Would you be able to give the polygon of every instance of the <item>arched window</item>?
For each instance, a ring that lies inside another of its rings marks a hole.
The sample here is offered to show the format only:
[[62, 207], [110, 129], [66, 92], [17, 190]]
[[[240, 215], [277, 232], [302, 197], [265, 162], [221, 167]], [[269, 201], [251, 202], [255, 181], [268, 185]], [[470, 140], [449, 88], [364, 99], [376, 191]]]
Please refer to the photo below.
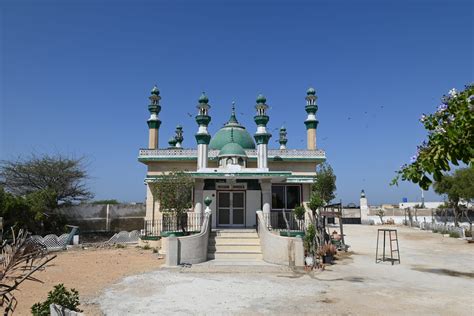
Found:
[[238, 159], [238, 163], [240, 166], [244, 166], [244, 159], [240, 157]]
[[232, 158], [228, 158], [226, 162], [226, 165], [232, 165]]

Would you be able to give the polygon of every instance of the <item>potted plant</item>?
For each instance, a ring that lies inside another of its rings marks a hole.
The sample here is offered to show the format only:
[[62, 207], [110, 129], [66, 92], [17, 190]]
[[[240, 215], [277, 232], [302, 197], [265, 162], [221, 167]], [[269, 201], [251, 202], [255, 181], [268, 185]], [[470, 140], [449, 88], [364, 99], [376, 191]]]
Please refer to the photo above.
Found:
[[334, 257], [334, 256], [337, 252], [335, 245], [326, 242], [326, 243], [319, 248], [317, 253], [322, 259], [324, 264], [332, 264]]

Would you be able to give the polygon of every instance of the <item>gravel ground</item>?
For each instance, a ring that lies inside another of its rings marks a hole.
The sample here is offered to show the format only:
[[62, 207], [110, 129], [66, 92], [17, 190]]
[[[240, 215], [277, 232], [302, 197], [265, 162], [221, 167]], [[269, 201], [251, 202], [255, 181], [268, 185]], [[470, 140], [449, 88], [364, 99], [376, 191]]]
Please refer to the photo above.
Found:
[[398, 227], [402, 264], [393, 266], [388, 263], [375, 263], [376, 226], [345, 225], [346, 240], [351, 246], [351, 252], [342, 256], [335, 265], [328, 267], [324, 272], [310, 273], [253, 273], [246, 268], [246, 273], [239, 273], [239, 267], [230, 267], [227, 273], [196, 273], [192, 270], [164, 269], [126, 278], [105, 290], [96, 302], [106, 315], [141, 315], [164, 314], [191, 315], [306, 314], [328, 313], [338, 315], [472, 315], [474, 310], [472, 296], [474, 292], [474, 245], [464, 241], [404, 227]]

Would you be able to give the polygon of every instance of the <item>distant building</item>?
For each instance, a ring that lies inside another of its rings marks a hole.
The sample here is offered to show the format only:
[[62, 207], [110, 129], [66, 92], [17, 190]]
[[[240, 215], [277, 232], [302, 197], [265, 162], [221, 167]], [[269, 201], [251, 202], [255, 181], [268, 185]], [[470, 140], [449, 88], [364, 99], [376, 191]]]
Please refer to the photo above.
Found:
[[[422, 203], [420, 202], [401, 202], [403, 203], [399, 203], [399, 208], [402, 209], [413, 208], [416, 206], [421, 206]], [[424, 202], [424, 208], [427, 209], [437, 209], [440, 205], [444, 204], [444, 202]]]

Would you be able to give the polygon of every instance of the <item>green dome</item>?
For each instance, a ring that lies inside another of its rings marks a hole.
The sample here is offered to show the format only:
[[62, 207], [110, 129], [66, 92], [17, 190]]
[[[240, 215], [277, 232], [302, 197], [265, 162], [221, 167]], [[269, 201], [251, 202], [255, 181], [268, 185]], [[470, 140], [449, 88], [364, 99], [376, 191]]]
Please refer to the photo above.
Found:
[[307, 90], [307, 95], [315, 95], [316, 93], [315, 89], [311, 87]]
[[199, 99], [199, 103], [206, 103], [206, 105], [209, 101], [208, 97], [205, 94], [205, 92], [202, 92], [202, 94]]
[[226, 144], [220, 151], [218, 155], [219, 157], [228, 156], [241, 156], [246, 157], [246, 155], [245, 151], [242, 147], [242, 146], [236, 143], [231, 142], [231, 143]]
[[261, 94], [260, 93], [257, 97], [256, 102], [258, 103], [265, 104], [266, 100], [266, 98]]
[[160, 94], [160, 92], [156, 85], [155, 85], [151, 91], [151, 94], [158, 95]]
[[235, 143], [239, 145], [244, 149], [255, 149], [255, 145], [254, 141], [252, 137], [249, 133], [237, 120], [235, 114], [234, 110], [229, 120], [212, 138], [209, 144], [209, 149], [221, 150], [226, 145], [230, 143]]

